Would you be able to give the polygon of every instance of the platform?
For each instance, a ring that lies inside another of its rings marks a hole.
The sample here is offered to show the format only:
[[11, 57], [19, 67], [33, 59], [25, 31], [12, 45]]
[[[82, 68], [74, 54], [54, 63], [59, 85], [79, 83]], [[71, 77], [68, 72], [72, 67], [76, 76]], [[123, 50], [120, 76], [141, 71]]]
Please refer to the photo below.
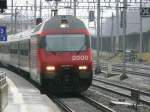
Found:
[[0, 71], [3, 71], [7, 73], [8, 91], [8, 104], [4, 111], [5, 112], [61, 112], [59, 108], [45, 95], [40, 93], [40, 91], [27, 81], [21, 77], [12, 72], [5, 69], [1, 69], [0, 67]]

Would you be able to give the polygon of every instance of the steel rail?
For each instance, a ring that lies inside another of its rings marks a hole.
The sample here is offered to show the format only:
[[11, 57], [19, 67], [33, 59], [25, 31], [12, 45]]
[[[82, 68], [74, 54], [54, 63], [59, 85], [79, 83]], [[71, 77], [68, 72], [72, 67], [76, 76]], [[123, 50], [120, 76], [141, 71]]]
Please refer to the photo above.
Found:
[[62, 101], [58, 99], [60, 98], [55, 97], [57, 96], [51, 95], [49, 94], [48, 96], [62, 109], [66, 112], [74, 112], [74, 110], [73, 110]]
[[84, 95], [83, 97], [83, 95], [79, 97], [81, 97], [81, 99], [82, 99], [93, 106], [104, 112], [117, 112], [112, 109], [106, 106], [101, 103], [100, 103], [89, 97]]
[[[107, 112], [117, 112], [104, 105], [98, 102], [93, 99], [89, 98], [89, 97], [84, 95], [80, 95], [79, 98], [80, 99], [88, 103], [94, 107], [100, 110], [100, 111]], [[60, 108], [61, 108], [66, 112], [74, 112], [74, 110], [73, 110], [62, 101], [60, 99], [53, 95], [48, 95], [56, 104], [60, 106]]]
[[[128, 90], [130, 90], [130, 92], [133, 88], [122, 85], [119, 85], [111, 82], [105, 81], [101, 79], [92, 78], [95, 79], [93, 80], [100, 82], [110, 85], [114, 86]], [[150, 97], [150, 93], [143, 91], [140, 90], [140, 94], [145, 95]], [[135, 87], [135, 89], [136, 89], [136, 88]]]

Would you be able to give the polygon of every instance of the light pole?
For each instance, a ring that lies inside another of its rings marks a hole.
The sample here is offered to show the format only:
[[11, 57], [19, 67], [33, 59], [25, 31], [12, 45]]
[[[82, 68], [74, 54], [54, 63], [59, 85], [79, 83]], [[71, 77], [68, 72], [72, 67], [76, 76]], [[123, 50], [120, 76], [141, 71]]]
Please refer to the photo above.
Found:
[[34, 21], [36, 21], [36, 17], [37, 5], [37, 0], [34, 0]]
[[114, 38], [113, 34], [114, 28], [114, 16], [112, 12], [112, 17], [111, 20], [112, 20], [111, 24], [112, 22], [111, 27], [111, 52], [114, 53]]
[[77, 0], [74, 0], [74, 15], [76, 18], [76, 4]]
[[[140, 61], [142, 61], [142, 42], [143, 38], [142, 27], [142, 15], [140, 15], [140, 53], [139, 58], [140, 56]], [[142, 8], [142, 0], [140, 0], [140, 12]]]
[[97, 74], [101, 73], [100, 61], [99, 57], [100, 59], [99, 51], [100, 53], [100, 44], [99, 46], [100, 40], [100, 0], [98, 0], [97, 3], [97, 53], [96, 66], [95, 73]]
[[14, 33], [17, 33], [17, 8], [15, 8], [15, 28], [14, 26], [15, 30], [14, 28]]
[[117, 4], [116, 2], [116, 32], [117, 30], [116, 34], [115, 45], [115, 51], [119, 50], [119, 0], [116, 0]]
[[11, 0], [11, 33], [13, 33], [13, 0]]
[[126, 21], [127, 6], [127, 0], [124, 0], [123, 3], [123, 70], [121, 75], [120, 78], [122, 80], [126, 78], [127, 78], [126, 71], [126, 31], [127, 21], [126, 23], [127, 19]]
[[103, 26], [103, 10], [100, 10], [101, 15], [100, 13], [101, 17], [99, 18], [101, 19], [100, 26], [100, 51], [102, 54], [103, 50], [103, 40], [102, 36], [103, 34], [102, 30]]
[[40, 8], [39, 12], [40, 14], [40, 18], [42, 18], [42, 0], [40, 0]]
[[55, 0], [55, 5], [56, 15], [58, 15], [58, 2], [59, 1]]
[[26, 1], [26, 19], [25, 28], [28, 29], [28, 1]]

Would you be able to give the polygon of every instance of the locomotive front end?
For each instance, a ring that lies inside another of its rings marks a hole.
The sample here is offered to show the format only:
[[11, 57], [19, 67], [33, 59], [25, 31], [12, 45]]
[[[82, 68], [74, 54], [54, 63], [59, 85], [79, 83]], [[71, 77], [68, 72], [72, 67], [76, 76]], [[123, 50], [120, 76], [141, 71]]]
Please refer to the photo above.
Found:
[[43, 61], [42, 68], [42, 85], [44, 86], [52, 92], [60, 93], [63, 92], [80, 93], [88, 89], [88, 88], [91, 84], [92, 80], [92, 57], [91, 42], [89, 33], [83, 23], [79, 20], [71, 16], [63, 17], [60, 16], [60, 18], [55, 18], [52, 23], [51, 21], [51, 26], [53, 26], [55, 22], [55, 28], [56, 26], [55, 30], [54, 27], [43, 33], [44, 35], [42, 42], [43, 42], [42, 47], [44, 48], [43, 52], [43, 56], [41, 56]]
[[[82, 92], [86, 90], [90, 86], [92, 79], [92, 58], [90, 46], [90, 42], [88, 37], [86, 37], [82, 34], [61, 34], [57, 35], [50, 35], [46, 36], [45, 40], [46, 44], [45, 49], [45, 63], [44, 81], [45, 85], [49, 85], [50, 90], [54, 90], [60, 92], [70, 92]], [[51, 89], [54, 87], [56, 89]]]

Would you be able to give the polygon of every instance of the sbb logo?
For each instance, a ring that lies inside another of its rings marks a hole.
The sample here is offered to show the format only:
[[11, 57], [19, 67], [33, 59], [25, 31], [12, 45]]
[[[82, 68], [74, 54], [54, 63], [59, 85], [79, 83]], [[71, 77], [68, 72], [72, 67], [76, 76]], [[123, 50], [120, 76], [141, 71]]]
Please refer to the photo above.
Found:
[[75, 60], [88, 60], [88, 56], [72, 56], [72, 60], [74, 61]]

